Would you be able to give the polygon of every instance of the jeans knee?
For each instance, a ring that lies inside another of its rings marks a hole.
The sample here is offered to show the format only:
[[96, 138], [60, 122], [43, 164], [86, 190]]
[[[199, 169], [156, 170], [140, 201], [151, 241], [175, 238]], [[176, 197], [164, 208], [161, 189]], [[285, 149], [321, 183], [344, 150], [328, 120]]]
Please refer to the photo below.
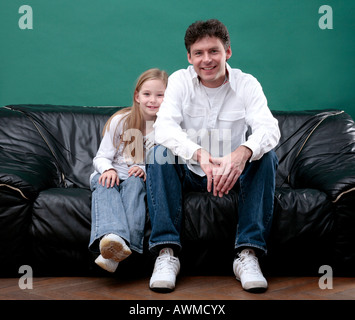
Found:
[[131, 187], [129, 188], [134, 188], [136, 190], [143, 189], [145, 185], [143, 179], [143, 178], [133, 176], [129, 176], [122, 184], [126, 184], [124, 185]]

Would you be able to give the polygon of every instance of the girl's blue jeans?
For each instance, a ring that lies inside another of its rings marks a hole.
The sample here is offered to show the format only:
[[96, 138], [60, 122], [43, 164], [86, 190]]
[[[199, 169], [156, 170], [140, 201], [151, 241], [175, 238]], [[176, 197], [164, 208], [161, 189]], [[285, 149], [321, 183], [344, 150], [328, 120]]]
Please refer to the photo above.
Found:
[[143, 243], [146, 212], [146, 202], [145, 204], [146, 189], [145, 184], [142, 178], [132, 176], [111, 188], [105, 187], [98, 183], [100, 175], [98, 174], [91, 179], [92, 201], [92, 216], [91, 233], [89, 245], [89, 249], [94, 252], [99, 252], [99, 241], [104, 234], [112, 233], [118, 235], [128, 243], [129, 247], [139, 253], [143, 253]]
[[[182, 223], [183, 208], [182, 199], [182, 190], [189, 191], [207, 192], [207, 178], [196, 175], [184, 164], [167, 149], [162, 146], [157, 146], [148, 154], [147, 169], [147, 197], [152, 229], [149, 241], [149, 250], [156, 255], [161, 246], [170, 246], [177, 250], [181, 249], [180, 235]], [[274, 151], [269, 151], [259, 160], [247, 163], [243, 172], [233, 188], [238, 192], [238, 212], [234, 213], [239, 216], [235, 239], [235, 249], [239, 251], [243, 247], [252, 247], [258, 249], [263, 253], [267, 252], [266, 242], [271, 229], [275, 188], [275, 177], [278, 164], [278, 160]]]

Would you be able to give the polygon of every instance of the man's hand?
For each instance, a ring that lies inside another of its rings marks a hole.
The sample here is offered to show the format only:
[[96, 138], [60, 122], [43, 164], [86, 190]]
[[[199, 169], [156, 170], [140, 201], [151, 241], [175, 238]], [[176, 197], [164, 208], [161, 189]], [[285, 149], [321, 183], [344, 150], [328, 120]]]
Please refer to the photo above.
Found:
[[115, 169], [112, 168], [112, 169], [107, 170], [101, 174], [101, 175], [99, 178], [99, 183], [103, 186], [107, 185], [107, 188], [113, 187], [115, 183], [118, 185], [119, 185], [119, 178], [117, 173]]
[[212, 188], [213, 176], [213, 169], [214, 165], [211, 161], [211, 156], [206, 150], [202, 149], [199, 149], [194, 153], [193, 158], [195, 160], [197, 160], [200, 165], [201, 169], [203, 170], [206, 175], [207, 179], [207, 191], [211, 193]]
[[229, 192], [235, 184], [242, 173], [245, 167], [246, 162], [251, 158], [252, 152], [250, 149], [244, 146], [240, 146], [234, 151], [230, 154], [226, 156], [222, 157], [210, 158], [211, 162], [215, 165], [213, 171], [213, 193], [216, 197], [217, 194], [221, 197]]

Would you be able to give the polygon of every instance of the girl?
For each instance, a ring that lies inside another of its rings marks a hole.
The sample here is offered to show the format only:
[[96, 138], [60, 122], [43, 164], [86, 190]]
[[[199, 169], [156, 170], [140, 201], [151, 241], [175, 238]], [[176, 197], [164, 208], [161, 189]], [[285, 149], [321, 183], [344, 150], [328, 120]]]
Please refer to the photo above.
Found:
[[105, 125], [103, 132], [103, 137], [98, 151], [93, 161], [95, 172], [90, 176], [92, 195], [92, 220], [89, 250], [101, 253], [94, 262], [107, 271], [112, 272], [116, 270], [118, 263], [126, 258], [131, 254], [131, 249], [142, 254], [146, 211], [145, 198], [146, 193], [145, 182], [146, 177], [144, 161], [145, 155], [149, 148], [154, 145], [153, 126], [157, 113], [162, 102], [167, 84], [168, 76], [166, 72], [158, 69], [148, 69], [138, 78], [133, 97], [133, 106], [121, 110], [112, 115]]

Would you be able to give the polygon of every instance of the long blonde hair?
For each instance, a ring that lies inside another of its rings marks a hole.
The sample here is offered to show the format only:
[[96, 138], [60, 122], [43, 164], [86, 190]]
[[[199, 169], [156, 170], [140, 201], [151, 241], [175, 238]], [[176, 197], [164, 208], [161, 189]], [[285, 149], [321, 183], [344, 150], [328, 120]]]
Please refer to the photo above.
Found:
[[[138, 77], [133, 95], [133, 102], [131, 107], [127, 107], [116, 112], [109, 118], [104, 127], [102, 134], [104, 135], [106, 131], [109, 131], [110, 125], [112, 120], [115, 116], [123, 114], [123, 116], [118, 123], [116, 127], [113, 142], [114, 146], [118, 149], [122, 143], [125, 155], [131, 158], [136, 163], [142, 163], [144, 154], [143, 149], [143, 137], [141, 133], [137, 140], [137, 135], [126, 136], [125, 132], [131, 131], [140, 132], [144, 129], [145, 124], [140, 106], [135, 98], [135, 94], [139, 92], [144, 83], [149, 80], [162, 80], [166, 88], [168, 80], [168, 74], [163, 70], [157, 68], [153, 68], [144, 72]], [[122, 133], [118, 129], [122, 122]], [[126, 147], [130, 144], [130, 148]], [[135, 130], [129, 130], [131, 129], [137, 129]]]

